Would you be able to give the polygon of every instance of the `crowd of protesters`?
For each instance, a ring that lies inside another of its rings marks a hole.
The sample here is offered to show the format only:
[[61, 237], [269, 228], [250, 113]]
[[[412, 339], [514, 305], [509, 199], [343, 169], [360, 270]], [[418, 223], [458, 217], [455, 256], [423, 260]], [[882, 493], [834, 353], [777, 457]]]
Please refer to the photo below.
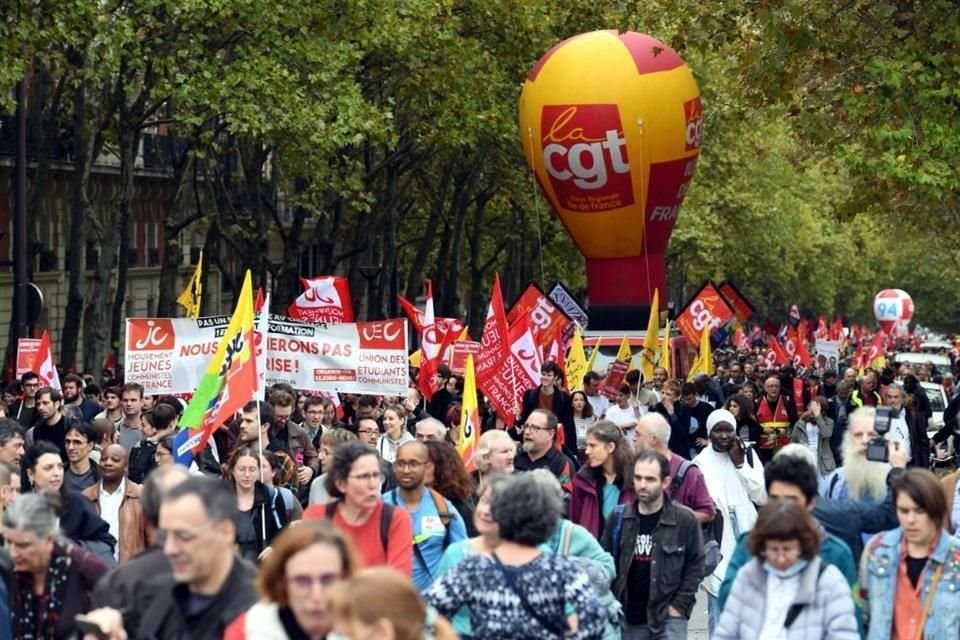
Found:
[[314, 396], [277, 384], [220, 429], [188, 468], [173, 463], [173, 439], [186, 403], [180, 398], [145, 396], [141, 386], [63, 376], [63, 391], [42, 386], [34, 372], [5, 388], [0, 408], [0, 501], [5, 549], [0, 558], [0, 638], [301, 639], [685, 638], [697, 596], [706, 600], [711, 638], [955, 638], [960, 622], [960, 485], [956, 471], [939, 478], [929, 470], [930, 450], [956, 433], [960, 398], [951, 387], [942, 430], [928, 438], [930, 407], [920, 381], [948, 385], [951, 372], [903, 366], [875, 371], [769, 368], [757, 352], [717, 352], [716, 373], [679, 381], [659, 367], [649, 382], [632, 372], [612, 390], [603, 371], [589, 371], [569, 394], [560, 365], [545, 361], [538, 386], [527, 391], [514, 416], [500, 416], [481, 400], [482, 431], [474, 451], [475, 469], [467, 469], [458, 450], [462, 384], [441, 366], [439, 391], [427, 402], [417, 392], [414, 370], [408, 397]]

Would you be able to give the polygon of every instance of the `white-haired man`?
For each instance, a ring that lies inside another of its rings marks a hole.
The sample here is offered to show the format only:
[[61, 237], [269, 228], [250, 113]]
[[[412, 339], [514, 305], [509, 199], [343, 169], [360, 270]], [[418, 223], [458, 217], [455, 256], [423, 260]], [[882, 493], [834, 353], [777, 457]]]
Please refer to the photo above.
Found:
[[441, 421], [431, 417], [427, 417], [417, 422], [415, 429], [415, 436], [417, 440], [423, 442], [432, 441], [441, 442], [445, 440], [447, 433], [447, 428]]
[[672, 500], [691, 509], [701, 524], [711, 522], [715, 516], [713, 501], [708, 490], [702, 473], [696, 465], [671, 451], [668, 445], [671, 433], [671, 427], [665, 418], [659, 413], [648, 413], [639, 420], [636, 429], [636, 447], [637, 451], [654, 450], [669, 461], [671, 481], [669, 491]]
[[845, 464], [826, 476], [822, 481], [819, 492], [821, 496], [837, 500], [847, 500], [877, 502], [882, 501], [887, 493], [887, 476], [890, 470], [890, 465], [883, 462], [869, 461], [866, 456], [868, 442], [879, 436], [875, 430], [876, 409], [870, 407], [861, 407], [851, 414], [847, 430], [844, 436], [842, 448], [842, 458]]

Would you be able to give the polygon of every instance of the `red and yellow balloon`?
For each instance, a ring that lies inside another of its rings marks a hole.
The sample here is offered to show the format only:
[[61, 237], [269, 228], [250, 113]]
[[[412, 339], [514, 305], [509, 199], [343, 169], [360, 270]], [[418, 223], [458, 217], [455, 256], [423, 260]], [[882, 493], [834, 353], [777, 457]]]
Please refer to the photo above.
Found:
[[[694, 172], [704, 133], [700, 94], [690, 69], [674, 51], [652, 36], [631, 32], [599, 31], [579, 35], [558, 44], [541, 58], [525, 81], [520, 102], [520, 132], [526, 157], [549, 201], [587, 260], [588, 285], [591, 305], [650, 305], [655, 288], [666, 291], [664, 253]], [[660, 295], [663, 307], [668, 296]]]

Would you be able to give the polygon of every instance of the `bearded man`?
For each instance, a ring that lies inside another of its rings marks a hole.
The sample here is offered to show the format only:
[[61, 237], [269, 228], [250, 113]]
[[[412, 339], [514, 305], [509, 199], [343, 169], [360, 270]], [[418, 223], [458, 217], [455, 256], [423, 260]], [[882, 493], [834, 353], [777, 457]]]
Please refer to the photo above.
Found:
[[874, 428], [876, 410], [871, 407], [862, 407], [852, 413], [842, 444], [843, 465], [822, 480], [819, 492], [821, 496], [837, 500], [851, 500], [861, 502], [882, 502], [887, 493], [887, 476], [891, 467], [887, 463], [868, 460], [866, 456], [868, 442], [879, 436]]

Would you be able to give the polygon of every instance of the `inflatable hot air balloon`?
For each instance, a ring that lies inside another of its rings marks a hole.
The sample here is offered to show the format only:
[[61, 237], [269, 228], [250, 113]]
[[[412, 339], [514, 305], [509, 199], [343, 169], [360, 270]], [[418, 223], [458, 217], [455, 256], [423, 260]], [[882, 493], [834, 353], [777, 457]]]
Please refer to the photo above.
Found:
[[914, 304], [909, 294], [902, 290], [896, 289], [887, 289], [878, 293], [874, 300], [874, 313], [879, 326], [889, 335], [905, 335], [914, 312]]
[[[591, 327], [611, 328], [628, 317], [632, 326], [645, 316], [656, 288], [664, 307], [667, 299], [664, 253], [694, 173], [703, 135], [703, 122], [699, 90], [688, 66], [670, 47], [650, 36], [632, 32], [599, 31], [579, 35], [558, 44], [540, 59], [524, 83], [520, 103], [520, 133], [525, 154], [542, 190], [586, 258], [591, 321]], [[600, 327], [598, 315], [606, 319]]]

